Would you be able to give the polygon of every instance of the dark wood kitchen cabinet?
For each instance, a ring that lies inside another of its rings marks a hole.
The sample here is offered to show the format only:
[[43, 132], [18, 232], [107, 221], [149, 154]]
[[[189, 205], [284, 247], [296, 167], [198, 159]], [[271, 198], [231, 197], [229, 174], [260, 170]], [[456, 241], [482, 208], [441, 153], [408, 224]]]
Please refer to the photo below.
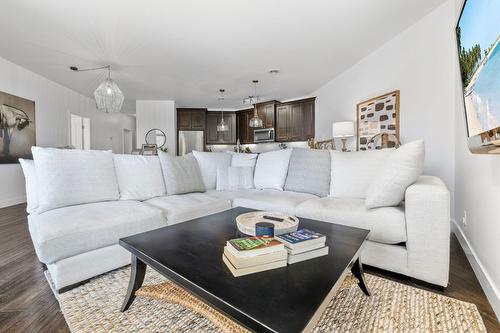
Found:
[[197, 108], [177, 108], [177, 124], [178, 130], [204, 130], [205, 128], [206, 117], [207, 109]]
[[228, 126], [228, 131], [221, 132], [217, 132], [217, 126], [221, 120], [221, 112], [212, 112], [210, 111], [206, 113], [206, 145], [219, 144], [236, 144], [236, 134], [237, 130], [236, 121], [236, 116], [235, 112], [223, 112], [224, 121]]
[[284, 103], [276, 106], [276, 141], [282, 142], [295, 141], [305, 141], [310, 138], [314, 138], [315, 133], [314, 128], [314, 98], [308, 99]]
[[257, 109], [259, 117], [263, 120], [263, 128], [273, 128], [274, 126], [275, 112], [275, 105], [279, 102], [275, 101], [271, 101], [269, 102], [268, 102], [257, 104]]
[[315, 100], [313, 99], [309, 99], [311, 100], [306, 100], [303, 104], [303, 136], [304, 140], [307, 140], [315, 137]]
[[285, 141], [289, 141], [289, 134], [290, 110], [291, 109], [290, 105], [280, 105], [276, 107], [276, 119], [275, 136], [276, 140], [281, 142]]
[[237, 136], [241, 144], [246, 144], [253, 143], [254, 137], [253, 128], [249, 128], [249, 120], [253, 117], [254, 111], [253, 109], [249, 109], [240, 111], [236, 112], [237, 122], [237, 126], [238, 130], [237, 132]]

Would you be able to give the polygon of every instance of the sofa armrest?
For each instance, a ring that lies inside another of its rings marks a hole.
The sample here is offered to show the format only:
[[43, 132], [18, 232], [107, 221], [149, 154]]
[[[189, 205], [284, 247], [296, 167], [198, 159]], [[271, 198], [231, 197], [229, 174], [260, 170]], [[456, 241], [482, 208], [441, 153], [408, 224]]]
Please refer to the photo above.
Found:
[[405, 195], [405, 211], [407, 234], [408, 267], [409, 275], [440, 286], [446, 287], [448, 283], [449, 273], [450, 231], [450, 193], [440, 178], [429, 176], [421, 176], [416, 182], [407, 188]]

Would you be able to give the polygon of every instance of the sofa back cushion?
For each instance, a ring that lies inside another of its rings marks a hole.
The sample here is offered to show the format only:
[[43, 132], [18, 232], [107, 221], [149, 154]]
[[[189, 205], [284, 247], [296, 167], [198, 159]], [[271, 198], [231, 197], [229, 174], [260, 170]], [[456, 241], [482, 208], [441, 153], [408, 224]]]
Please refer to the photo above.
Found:
[[425, 148], [423, 140], [417, 140], [401, 146], [390, 155], [384, 163], [376, 178], [375, 177], [368, 188], [365, 202], [366, 208], [371, 208], [392, 206], [396, 206], [400, 204], [404, 198], [407, 187], [416, 182], [423, 171], [425, 156]]
[[288, 169], [288, 173], [285, 184], [284, 189], [290, 191], [308, 193], [324, 197], [329, 195], [331, 170], [331, 158], [328, 150], [318, 150], [312, 149], [294, 148], [291, 155]]
[[330, 196], [341, 198], [365, 198], [369, 186], [372, 180], [379, 176], [379, 172], [382, 165], [387, 159], [394, 149], [383, 149], [379, 150], [362, 151], [350, 152], [330, 151], [331, 155], [331, 173]]
[[254, 188], [253, 181], [253, 177], [254, 169], [249, 166], [240, 166], [242, 167], [237, 167], [219, 168], [217, 171], [217, 182], [216, 191], [234, 191], [242, 189], [250, 189]]
[[119, 200], [119, 189], [113, 161], [113, 154], [109, 151], [95, 151], [71, 150], [48, 148], [32, 147], [32, 151], [37, 175], [39, 204], [37, 212], [41, 213], [56, 208], [79, 204], [115, 200]]
[[33, 160], [25, 159], [19, 159], [19, 161], [23, 171], [25, 179], [27, 206], [26, 210], [28, 214], [30, 214], [36, 211], [38, 207], [38, 199], [37, 178], [35, 166]]
[[256, 189], [273, 189], [282, 190], [285, 183], [291, 153], [292, 149], [287, 149], [285, 150], [280, 150], [267, 152], [259, 154], [255, 168], [254, 179], [254, 185]]
[[164, 195], [166, 191], [160, 163], [159, 158], [155, 156], [127, 155], [119, 154], [114, 154], [113, 157], [120, 193], [120, 200], [138, 200], [143, 201], [158, 196]]
[[257, 160], [258, 154], [248, 153], [235, 153], [231, 152], [231, 166], [234, 167], [252, 167], [254, 170]]
[[216, 188], [217, 176], [217, 169], [221, 168], [227, 169], [231, 164], [231, 155], [225, 152], [205, 152], [193, 151], [193, 155], [198, 163], [204, 185], [207, 190], [214, 189]]
[[193, 154], [189, 154], [176, 157], [164, 152], [158, 151], [159, 155], [164, 179], [167, 192], [167, 195], [172, 195], [196, 192], [205, 192], [205, 188], [200, 171], [200, 169], [197, 161]]

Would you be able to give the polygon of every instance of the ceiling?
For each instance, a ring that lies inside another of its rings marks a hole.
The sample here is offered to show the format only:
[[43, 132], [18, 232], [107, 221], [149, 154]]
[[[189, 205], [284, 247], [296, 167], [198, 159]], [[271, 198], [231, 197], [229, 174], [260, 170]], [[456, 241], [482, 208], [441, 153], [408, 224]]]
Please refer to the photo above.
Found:
[[[128, 112], [134, 112], [136, 99], [174, 99], [178, 106], [216, 108], [219, 88], [226, 88], [225, 108], [241, 108], [243, 98], [252, 93], [251, 79], [259, 79], [258, 93], [265, 99], [283, 100], [307, 95], [352, 65], [441, 4], [445, 0], [323, 0], [171, 0], [167, 1], [155, 0], [84, 0], [62, 1], [3, 0], [0, 5], [2, 16], [0, 23], [0, 56], [90, 97], [107, 72], [72, 72], [67, 68], [71, 65], [82, 67], [111, 64], [113, 77], [126, 96]], [[267, 74], [269, 69], [280, 69], [279, 75]]]

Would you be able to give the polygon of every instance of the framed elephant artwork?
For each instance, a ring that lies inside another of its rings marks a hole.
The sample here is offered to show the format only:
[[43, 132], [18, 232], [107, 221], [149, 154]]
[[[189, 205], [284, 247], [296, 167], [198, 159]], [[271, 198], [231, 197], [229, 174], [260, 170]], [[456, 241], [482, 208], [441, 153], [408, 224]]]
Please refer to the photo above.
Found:
[[0, 164], [5, 164], [18, 163], [18, 158], [31, 158], [31, 147], [36, 145], [35, 107], [35, 102], [27, 99], [5, 93], [0, 91]]
[[373, 144], [373, 140], [381, 135], [389, 138], [384, 147], [395, 147], [399, 144], [400, 136], [400, 91], [396, 90], [380, 96], [375, 97], [365, 101], [361, 102], [357, 105], [357, 150], [382, 149]]

